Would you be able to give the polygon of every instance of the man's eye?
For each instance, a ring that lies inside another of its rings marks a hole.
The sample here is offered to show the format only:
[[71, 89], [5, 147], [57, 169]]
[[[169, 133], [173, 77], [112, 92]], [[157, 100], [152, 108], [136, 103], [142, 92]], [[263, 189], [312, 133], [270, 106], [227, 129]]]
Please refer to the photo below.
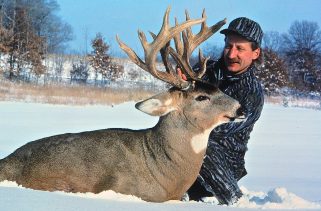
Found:
[[199, 96], [195, 99], [198, 101], [210, 100], [211, 99], [207, 96], [206, 96], [200, 95], [202, 96]]

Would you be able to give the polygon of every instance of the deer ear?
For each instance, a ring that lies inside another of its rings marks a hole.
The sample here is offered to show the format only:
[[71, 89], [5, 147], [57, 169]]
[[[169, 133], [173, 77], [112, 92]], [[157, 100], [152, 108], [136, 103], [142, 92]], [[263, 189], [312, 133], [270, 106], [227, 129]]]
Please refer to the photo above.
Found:
[[143, 101], [136, 103], [135, 107], [139, 110], [152, 116], [163, 116], [176, 109], [172, 106], [172, 104], [171, 99], [164, 99], [164, 97], [159, 95], [157, 95], [153, 97]]

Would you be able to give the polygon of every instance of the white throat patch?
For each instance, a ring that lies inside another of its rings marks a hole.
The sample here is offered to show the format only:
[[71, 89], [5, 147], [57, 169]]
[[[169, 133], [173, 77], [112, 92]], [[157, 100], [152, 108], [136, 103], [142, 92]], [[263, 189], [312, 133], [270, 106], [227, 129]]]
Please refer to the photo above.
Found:
[[208, 142], [209, 135], [212, 129], [208, 129], [202, 133], [194, 136], [191, 140], [191, 144], [192, 148], [196, 154], [197, 154], [206, 149]]

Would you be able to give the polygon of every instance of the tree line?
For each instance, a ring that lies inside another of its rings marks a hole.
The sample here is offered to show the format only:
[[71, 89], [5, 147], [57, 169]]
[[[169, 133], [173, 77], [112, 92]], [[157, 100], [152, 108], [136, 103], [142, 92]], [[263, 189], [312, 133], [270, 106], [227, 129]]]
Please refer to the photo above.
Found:
[[[17, 79], [26, 81], [37, 80], [42, 76], [46, 82], [51, 78], [61, 81], [65, 60], [63, 55], [66, 49], [68, 41], [72, 40], [73, 36], [71, 26], [67, 23], [63, 22], [56, 14], [59, 8], [56, 0], [0, 0], [0, 62], [5, 66], [2, 71], [11, 80]], [[95, 83], [99, 80], [105, 82], [109, 79], [113, 80], [119, 75], [122, 70], [120, 66], [112, 62], [108, 54], [109, 46], [104, 40], [101, 34], [98, 33], [92, 41], [93, 52], [83, 57], [78, 57], [72, 60], [72, 68], [70, 71], [71, 82], [78, 82], [82, 83], [86, 82], [89, 76], [89, 64], [93, 67], [95, 74]], [[45, 61], [49, 57], [54, 60], [54, 66], [51, 71], [55, 73], [49, 73], [49, 68]]]

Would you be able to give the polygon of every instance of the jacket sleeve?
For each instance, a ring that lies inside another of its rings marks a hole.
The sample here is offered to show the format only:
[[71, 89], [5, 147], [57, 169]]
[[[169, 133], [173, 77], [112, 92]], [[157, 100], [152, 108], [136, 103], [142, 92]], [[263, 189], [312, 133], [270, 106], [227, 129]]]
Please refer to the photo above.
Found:
[[251, 87], [253, 88], [241, 92], [238, 94], [243, 96], [237, 96], [242, 107], [245, 112], [246, 119], [244, 121], [240, 122], [232, 122], [220, 125], [214, 129], [212, 135], [217, 136], [226, 136], [233, 133], [238, 132], [246, 128], [253, 126], [254, 124], [259, 118], [260, 117], [264, 102], [264, 98], [263, 91], [260, 85], [256, 83], [255, 87]]

